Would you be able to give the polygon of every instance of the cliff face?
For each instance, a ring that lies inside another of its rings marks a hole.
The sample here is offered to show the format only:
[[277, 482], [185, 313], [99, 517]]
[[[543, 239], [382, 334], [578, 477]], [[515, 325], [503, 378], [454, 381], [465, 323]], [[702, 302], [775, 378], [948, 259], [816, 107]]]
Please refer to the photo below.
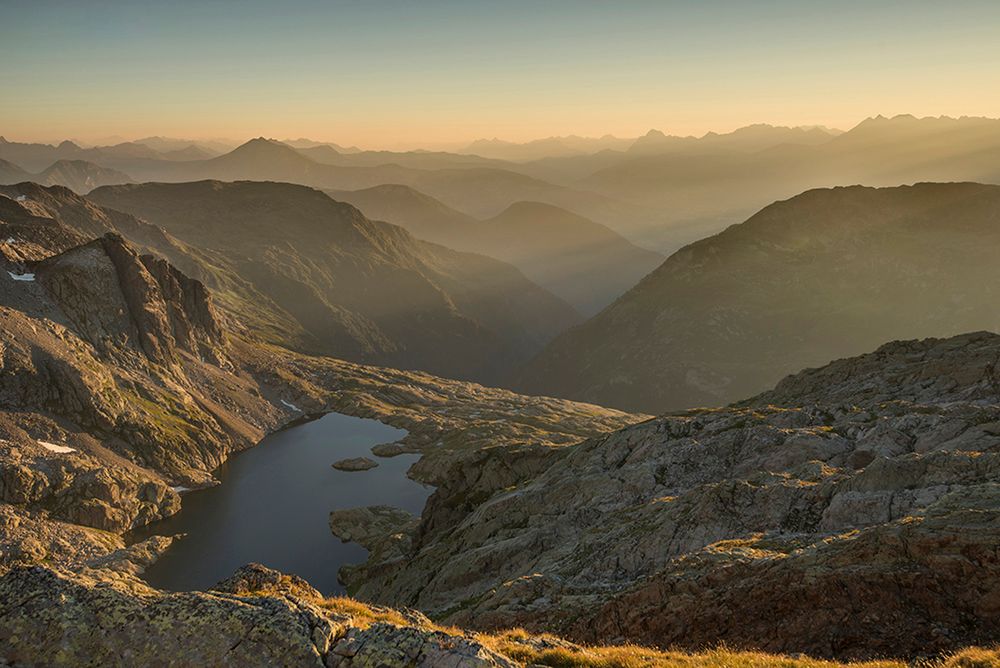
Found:
[[504, 467], [509, 477], [492, 486], [470, 471], [453, 471], [432, 498], [404, 559], [381, 558], [377, 549], [367, 566], [342, 573], [361, 598], [416, 606], [449, 623], [489, 628], [517, 625], [561, 631], [588, 643], [623, 639], [660, 646], [751, 645], [769, 650], [843, 657], [903, 656], [944, 651], [997, 637], [996, 607], [1000, 598], [1000, 563], [991, 547], [1000, 537], [1000, 396], [994, 370], [1000, 356], [1000, 335], [981, 333], [946, 339], [891, 343], [870, 354], [790, 377], [771, 392], [728, 409], [700, 410], [661, 417], [562, 450], [536, 467]]
[[117, 232], [119, 223], [129, 232], [169, 245], [169, 239], [119, 215], [105, 212], [65, 190], [20, 183], [0, 195], [0, 322], [0, 500], [73, 523], [118, 533], [177, 512], [181, 504], [170, 484], [203, 484], [232, 451], [250, 446], [280, 420], [281, 412], [262, 397], [254, 382], [233, 375], [227, 336], [206, 288], [162, 259], [142, 254]]
[[176, 363], [178, 350], [184, 350], [199, 359], [205, 358], [217, 364], [224, 359], [226, 342], [223, 331], [207, 290], [201, 283], [187, 277], [164, 260], [150, 255], [141, 256], [118, 234], [108, 234], [96, 240], [43, 260], [34, 267], [36, 277], [86, 340], [103, 353], [110, 354], [118, 347], [131, 346], [143, 352], [152, 363], [163, 364]]

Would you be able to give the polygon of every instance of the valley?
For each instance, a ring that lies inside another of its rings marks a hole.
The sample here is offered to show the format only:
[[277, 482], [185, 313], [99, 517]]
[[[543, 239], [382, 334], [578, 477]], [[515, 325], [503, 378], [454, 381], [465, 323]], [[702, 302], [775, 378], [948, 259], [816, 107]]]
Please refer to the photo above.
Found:
[[[2, 281], [4, 316], [3, 544], [9, 570], [0, 587], [44, 587], [40, 602], [74, 588], [76, 605], [95, 611], [91, 586], [111, 574], [120, 583], [109, 605], [134, 606], [144, 583], [180, 592], [220, 587], [238, 597], [249, 587], [274, 587], [315, 602], [343, 591], [372, 604], [419, 609], [437, 621], [490, 634], [516, 625], [531, 634], [559, 633], [562, 651], [626, 640], [645, 646], [696, 649], [717, 645], [844, 659], [902, 658], [928, 650], [940, 654], [990, 642], [991, 627], [962, 621], [985, 613], [1000, 582], [986, 547], [994, 539], [992, 456], [999, 445], [995, 365], [1000, 358], [1000, 338], [986, 333], [887, 344], [872, 353], [787, 377], [771, 391], [726, 408], [701, 408], [652, 417], [307, 354], [259, 338], [236, 310], [214, 305], [226, 297], [131, 244], [162, 252], [211, 278], [219, 241], [164, 204], [192, 202], [190, 186], [180, 185], [183, 198], [131, 199], [133, 188], [94, 197], [104, 204], [116, 196], [143, 220], [60, 190], [22, 184], [4, 192], [4, 251], [10, 279]], [[914, 191], [850, 190], [868, 197], [897, 197], [915, 212], [893, 219], [910, 226], [927, 214], [913, 193], [941, 202], [941, 194], [924, 185]], [[959, 184], [945, 191], [967, 209], [963, 221], [993, 209], [991, 187]], [[269, 571], [239, 571], [255, 584], [217, 584], [250, 560], [306, 575], [312, 585]], [[359, 472], [334, 471], [334, 461], [374, 454], [377, 468]], [[891, 610], [895, 621], [874, 632], [848, 623]], [[877, 587], [890, 598], [838, 599], [840, 588]], [[281, 220], [283, 195], [268, 194], [264, 216]], [[938, 562], [942, 537], [963, 567], [946, 568]], [[738, 609], [747, 616], [735, 626], [720, 627], [708, 621]], [[816, 595], [823, 596], [829, 617], [803, 614]], [[23, 610], [0, 614], [31, 626], [40, 618]], [[436, 633], [428, 622], [403, 620], [416, 634]], [[175, 605], [193, 604], [195, 594], [162, 594]], [[480, 665], [503, 665], [503, 659], [478, 648]], [[340, 206], [314, 190], [300, 190], [323, 207]], [[754, 223], [788, 234], [780, 216]], [[384, 608], [351, 608], [351, 615], [390, 615]], [[805, 578], [822, 594], [798, 592], [794, 583]], [[304, 648], [325, 657], [336, 642]], [[222, 217], [233, 201], [214, 212], [206, 199], [206, 216]], [[56, 571], [22, 569], [41, 559]], [[919, 594], [930, 580], [937, 595], [930, 601]], [[269, 643], [283, 644], [293, 637], [283, 630]], [[231, 185], [193, 184], [215, 193]], [[865, 561], [863, 573], [841, 565]]]
[[38, 0], [7, 9], [0, 26], [0, 446], [0, 668], [1000, 668], [1000, 118], [1000, 88], [991, 85], [1000, 56], [1000, 4], [970, 0], [949, 3], [531, 2], [135, 2]]

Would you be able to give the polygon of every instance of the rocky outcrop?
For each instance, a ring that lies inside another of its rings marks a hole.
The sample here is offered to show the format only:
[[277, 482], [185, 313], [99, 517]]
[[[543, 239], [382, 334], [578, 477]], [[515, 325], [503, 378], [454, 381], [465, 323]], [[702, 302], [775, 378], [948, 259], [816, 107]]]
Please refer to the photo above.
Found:
[[162, 259], [139, 255], [118, 234], [110, 234], [44, 260], [34, 268], [37, 278], [88, 341], [104, 354], [129, 345], [139, 348], [152, 362], [159, 364], [176, 363], [178, 349], [217, 363], [224, 359], [225, 337], [207, 291], [202, 284], [185, 276]]
[[[661, 417], [545, 454], [537, 465], [489, 484], [465, 483], [456, 470], [428, 503], [410, 553], [386, 567], [345, 571], [351, 589], [364, 599], [414, 606], [443, 621], [489, 629], [516, 625], [560, 631], [587, 642], [629, 640], [661, 646], [697, 647], [719, 643], [838, 657], [906, 656], [945, 651], [994, 638], [1000, 630], [990, 620], [1000, 595], [1000, 564], [986, 546], [994, 543], [1000, 503], [1000, 400], [994, 390], [993, 368], [1000, 350], [1000, 336], [980, 332], [944, 340], [897, 342], [868, 355], [793, 376], [765, 395], [729, 409], [699, 410]], [[472, 466], [465, 472], [469, 481], [482, 480], [482, 469]]]
[[314, 666], [327, 668], [357, 666], [404, 665], [434, 668], [445, 666], [477, 668], [518, 666], [515, 662], [483, 646], [473, 638], [408, 622], [397, 614], [403, 625], [371, 620], [387, 613], [356, 604], [353, 614], [339, 611], [303, 581], [256, 566], [246, 567], [212, 591], [169, 594], [152, 590], [128, 575], [100, 579], [94, 574], [77, 574], [38, 567], [15, 568], [0, 579], [0, 643], [5, 661], [21, 666], [122, 665], [168, 665]]
[[46, 512], [29, 510], [21, 505], [0, 503], [0, 573], [16, 565], [33, 565], [41, 563], [66, 568], [78, 568], [91, 561], [103, 558], [116, 551], [125, 549], [121, 538], [112, 533], [54, 519]]
[[338, 573], [338, 578], [343, 582], [360, 582], [368, 577], [368, 573], [377, 569], [392, 569], [397, 561], [407, 558], [411, 554], [414, 540], [419, 524], [419, 518], [398, 508], [382, 505], [369, 507], [335, 510], [330, 513], [329, 524], [331, 532], [344, 542], [356, 542], [370, 552], [364, 566], [344, 565]]
[[[152, 590], [128, 574], [93, 569], [82, 573], [36, 566], [13, 568], [0, 578], [0, 648], [4, 664], [20, 666], [136, 665], [263, 666], [315, 666], [319, 668], [368, 668], [406, 666], [417, 668], [522, 668], [534, 666], [641, 666], [652, 668], [783, 666], [790, 668], [905, 668], [905, 663], [888, 661], [844, 664], [721, 649], [695, 654], [659, 651], [638, 646], [581, 646], [549, 634], [534, 635], [518, 629], [497, 634], [473, 634], [436, 625], [419, 613], [367, 605], [350, 599], [324, 598], [301, 579], [249, 564], [208, 592], [168, 593]], [[920, 663], [935, 668], [961, 668], [996, 665], [997, 651], [971, 648], [945, 660]]]
[[180, 500], [177, 494], [160, 479], [137, 467], [115, 466], [63, 446], [58, 446], [72, 451], [53, 454], [40, 445], [18, 447], [13, 442], [0, 440], [0, 502], [47, 510], [53, 517], [84, 526], [119, 533], [171, 515], [180, 509]]
[[335, 469], [348, 472], [356, 472], [369, 470], [378, 466], [378, 463], [371, 459], [366, 457], [358, 457], [354, 458], [349, 458], [336, 461], [331, 466]]
[[[962, 486], [912, 515], [891, 521], [875, 523], [893, 515], [891, 493], [880, 491], [859, 494], [849, 501], [855, 511], [845, 524], [862, 527], [810, 543], [799, 537], [755, 537], [733, 545], [718, 544], [671, 562], [665, 570], [618, 595], [597, 611], [574, 623], [574, 635], [585, 638], [627, 636], [638, 642], [670, 643], [693, 647], [717, 642], [722, 634], [730, 647], [753, 647], [773, 652], [801, 651], [844, 659], [863, 657], [936, 655], [970, 644], [995, 642], [1000, 633], [1000, 562], [995, 547], [1000, 539], [1000, 483], [992, 482]], [[915, 495], [929, 495], [926, 486], [908, 492]], [[990, 480], [998, 480], [995, 460]]]

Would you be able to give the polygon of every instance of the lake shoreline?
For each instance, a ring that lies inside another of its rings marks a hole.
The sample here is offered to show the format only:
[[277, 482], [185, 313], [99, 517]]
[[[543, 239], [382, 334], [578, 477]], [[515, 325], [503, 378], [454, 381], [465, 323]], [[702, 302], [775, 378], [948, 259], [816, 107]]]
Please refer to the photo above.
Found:
[[219, 484], [186, 492], [182, 509], [175, 515], [129, 533], [125, 539], [130, 546], [156, 536], [184, 534], [147, 567], [141, 577], [153, 587], [181, 591], [209, 588], [242, 564], [253, 561], [298, 574], [325, 593], [340, 594], [344, 589], [335, 576], [341, 566], [364, 562], [369, 552], [358, 544], [340, 542], [329, 530], [328, 513], [372, 505], [394, 505], [418, 517], [434, 487], [408, 477], [408, 468], [422, 457], [419, 452], [380, 459], [381, 466], [364, 472], [336, 471], [330, 464], [347, 456], [371, 455], [371, 447], [405, 438], [406, 431], [375, 420], [328, 411], [295, 417], [251, 447], [234, 454], [212, 473]]

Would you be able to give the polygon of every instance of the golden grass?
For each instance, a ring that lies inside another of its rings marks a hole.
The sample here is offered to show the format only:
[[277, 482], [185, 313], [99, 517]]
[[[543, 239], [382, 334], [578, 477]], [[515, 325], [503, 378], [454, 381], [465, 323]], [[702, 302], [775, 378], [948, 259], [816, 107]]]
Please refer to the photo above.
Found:
[[1000, 648], [987, 649], [979, 648], [970, 648], [957, 653], [948, 658], [941, 664], [942, 668], [996, 668], [1000, 667]]
[[[721, 649], [692, 653], [655, 650], [633, 645], [594, 647], [577, 646], [550, 635], [532, 635], [520, 628], [496, 634], [476, 634], [477, 640], [494, 651], [527, 665], [549, 666], [553, 668], [838, 668], [846, 666], [853, 668], [909, 668], [908, 662], [890, 660], [844, 663], [797, 656], [793, 657], [756, 652]], [[1000, 668], [1000, 650], [971, 648], [944, 659], [920, 664], [922, 668]]]
[[[722, 648], [698, 652], [662, 651], [634, 645], [598, 646], [581, 646], [549, 634], [535, 634], [522, 629], [512, 629], [496, 633], [478, 633], [470, 634], [484, 646], [521, 664], [562, 668], [899, 668], [1000, 668], [1000, 647], [990, 649], [970, 648], [939, 660], [913, 663], [894, 660], [843, 663], [800, 656], [785, 656], [752, 651], [738, 651]], [[352, 617], [352, 623], [364, 628], [378, 621], [398, 626], [413, 625], [395, 609], [373, 606], [348, 597], [329, 597], [316, 602], [325, 609]], [[459, 628], [429, 624], [427, 629], [455, 635], [470, 635]]]
[[356, 624], [364, 628], [375, 622], [383, 622], [399, 626], [405, 626], [409, 624], [405, 618], [396, 610], [372, 606], [348, 597], [331, 597], [320, 600], [319, 605], [325, 609], [338, 613], [351, 616]]

